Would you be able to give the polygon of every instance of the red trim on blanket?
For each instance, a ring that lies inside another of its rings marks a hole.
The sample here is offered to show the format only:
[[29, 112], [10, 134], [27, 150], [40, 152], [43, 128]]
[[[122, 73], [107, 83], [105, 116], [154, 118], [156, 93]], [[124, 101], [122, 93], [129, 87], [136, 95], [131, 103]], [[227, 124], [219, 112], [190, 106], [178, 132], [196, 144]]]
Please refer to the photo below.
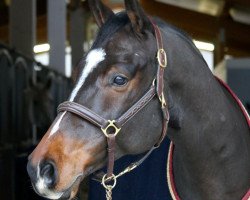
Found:
[[[172, 141], [170, 144], [168, 156], [167, 167], [167, 178], [169, 190], [173, 200], [181, 200], [177, 192], [174, 180], [173, 169], [173, 159], [174, 145]], [[237, 102], [245, 117], [249, 127], [250, 127], [250, 118], [247, 112], [242, 103], [236, 95], [227, 84], [217, 77], [215, 77], [219, 82], [221, 85], [225, 87], [225, 88], [232, 96], [236, 101]], [[245, 196], [241, 199], [244, 200], [250, 200], [250, 189], [249, 189]]]
[[167, 177], [169, 190], [173, 200], [181, 200], [176, 190], [174, 179], [173, 172], [173, 157], [174, 145], [172, 141], [170, 144], [168, 156], [167, 167]]
[[243, 198], [242, 200], [250, 200], [250, 188], [247, 193]]

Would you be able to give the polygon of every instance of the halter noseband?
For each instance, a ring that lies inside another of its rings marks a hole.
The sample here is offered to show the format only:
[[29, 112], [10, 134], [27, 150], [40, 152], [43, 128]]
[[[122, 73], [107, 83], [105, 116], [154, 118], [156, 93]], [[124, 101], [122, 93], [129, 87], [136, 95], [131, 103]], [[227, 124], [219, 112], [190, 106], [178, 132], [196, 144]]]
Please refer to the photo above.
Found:
[[[111, 199], [112, 190], [116, 183], [116, 179], [122, 175], [131, 171], [140, 165], [150, 154], [153, 150], [160, 146], [161, 143], [165, 137], [167, 130], [168, 123], [169, 119], [169, 115], [167, 105], [164, 94], [164, 71], [167, 66], [167, 58], [166, 53], [163, 47], [162, 35], [158, 26], [151, 21], [154, 28], [158, 51], [157, 54], [158, 66], [156, 78], [154, 80], [148, 91], [129, 109], [121, 116], [115, 120], [109, 120], [105, 119], [96, 113], [89, 109], [84, 106], [74, 102], [68, 101], [61, 103], [58, 108], [58, 112], [67, 111], [73, 113], [100, 128], [103, 133], [107, 139], [108, 147], [108, 157], [107, 174], [103, 175], [102, 182], [103, 186], [106, 188], [107, 194], [107, 199]], [[129, 165], [124, 171], [115, 176], [113, 172], [115, 157], [114, 159], [115, 149], [115, 138], [122, 128], [130, 119], [150, 102], [156, 95], [160, 101], [163, 119], [162, 122], [162, 132], [158, 142], [147, 152], [145, 156], [138, 161]], [[113, 185], [108, 185], [107, 182], [111, 182], [109, 181], [113, 180]]]

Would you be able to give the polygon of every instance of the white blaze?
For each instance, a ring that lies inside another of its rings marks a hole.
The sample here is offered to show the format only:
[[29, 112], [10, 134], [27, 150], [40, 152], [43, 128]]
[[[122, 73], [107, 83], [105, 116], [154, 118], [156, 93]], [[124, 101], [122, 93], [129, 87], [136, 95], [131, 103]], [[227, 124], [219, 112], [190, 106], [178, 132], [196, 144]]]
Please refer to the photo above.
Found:
[[106, 54], [104, 50], [100, 48], [99, 49], [95, 49], [89, 52], [89, 53], [86, 59], [86, 65], [83, 70], [79, 80], [78, 81], [76, 86], [71, 94], [69, 101], [73, 101], [88, 76], [99, 63], [105, 59]]
[[50, 137], [55, 133], [58, 131], [60, 123], [62, 119], [66, 113], [66, 110], [59, 118], [54, 125], [51, 130], [50, 133], [49, 137]]
[[[91, 50], [87, 56], [86, 60], [86, 64], [76, 85], [73, 91], [70, 96], [69, 101], [74, 101], [75, 98], [80, 89], [84, 83], [89, 74], [93, 71], [93, 69], [97, 67], [97, 65], [105, 59], [106, 54], [104, 50], [105, 49], [100, 48], [98, 49]], [[54, 134], [59, 130], [60, 123], [66, 113], [66, 111], [65, 111], [56, 122], [52, 128], [49, 137], [50, 137]]]

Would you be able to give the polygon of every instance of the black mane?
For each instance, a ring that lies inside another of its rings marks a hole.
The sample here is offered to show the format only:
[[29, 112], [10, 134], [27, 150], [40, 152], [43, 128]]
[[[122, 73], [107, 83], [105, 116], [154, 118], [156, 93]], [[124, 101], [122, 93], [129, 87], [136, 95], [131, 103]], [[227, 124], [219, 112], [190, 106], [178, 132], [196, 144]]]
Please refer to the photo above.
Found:
[[120, 13], [110, 16], [106, 23], [101, 27], [98, 33], [95, 41], [93, 44], [92, 49], [97, 47], [104, 43], [114, 34], [127, 24], [129, 23], [129, 19], [126, 13], [124, 12], [120, 12]]

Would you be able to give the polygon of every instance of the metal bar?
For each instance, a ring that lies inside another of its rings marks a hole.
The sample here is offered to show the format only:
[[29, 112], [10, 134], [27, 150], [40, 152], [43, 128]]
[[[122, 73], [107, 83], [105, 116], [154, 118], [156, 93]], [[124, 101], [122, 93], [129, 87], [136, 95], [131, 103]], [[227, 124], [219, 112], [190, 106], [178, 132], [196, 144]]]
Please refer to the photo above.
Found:
[[49, 57], [49, 65], [55, 70], [63, 74], [65, 74], [66, 69], [65, 68], [65, 50], [66, 44], [65, 46], [66, 40], [66, 1], [60, 0], [47, 0], [48, 8], [48, 38], [50, 46]]
[[33, 57], [34, 53], [33, 52], [33, 48], [36, 42], [36, 0], [12, 0], [10, 7], [10, 24], [9, 28], [10, 40], [10, 44], [11, 46], [24, 54], [28, 56]]
[[78, 63], [79, 61], [82, 57], [84, 52], [83, 47], [84, 40], [85, 36], [85, 28], [84, 24], [85, 20], [84, 15], [84, 11], [80, 4], [80, 3], [74, 8], [76, 9], [72, 9], [70, 13], [70, 40], [72, 59], [72, 67], [75, 67]]

